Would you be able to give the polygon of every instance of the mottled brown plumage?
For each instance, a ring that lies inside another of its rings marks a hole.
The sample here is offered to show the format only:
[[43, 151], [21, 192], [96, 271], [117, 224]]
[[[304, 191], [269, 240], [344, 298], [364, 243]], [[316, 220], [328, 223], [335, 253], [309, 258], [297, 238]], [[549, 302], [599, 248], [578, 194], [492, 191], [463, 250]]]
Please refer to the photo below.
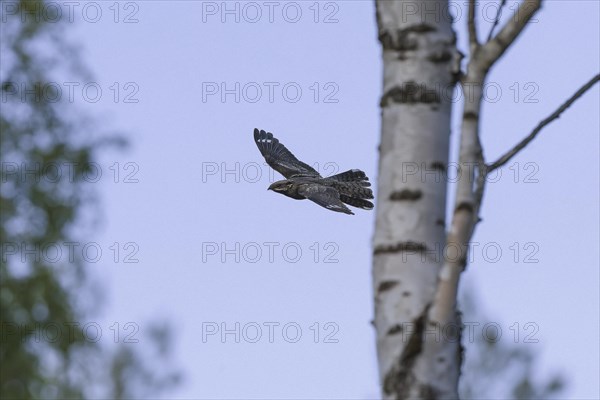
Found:
[[254, 140], [267, 163], [275, 170], [281, 173], [286, 179], [272, 183], [268, 189], [295, 199], [308, 199], [332, 211], [354, 214], [345, 204], [368, 210], [373, 209], [373, 204], [366, 199], [374, 199], [368, 178], [364, 172], [357, 169], [353, 169], [339, 174], [324, 178], [313, 168], [297, 159], [294, 155], [269, 132], [262, 130], [254, 129]]

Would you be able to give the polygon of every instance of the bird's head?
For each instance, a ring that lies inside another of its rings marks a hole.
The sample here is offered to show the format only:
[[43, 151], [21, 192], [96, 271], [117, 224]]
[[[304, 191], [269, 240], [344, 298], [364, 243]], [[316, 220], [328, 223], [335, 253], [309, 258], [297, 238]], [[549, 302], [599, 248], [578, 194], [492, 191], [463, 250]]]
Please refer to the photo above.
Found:
[[277, 181], [271, 184], [268, 188], [268, 190], [272, 190], [276, 192], [285, 192], [289, 190], [292, 184], [290, 181], [286, 180], [280, 180], [282, 181]]

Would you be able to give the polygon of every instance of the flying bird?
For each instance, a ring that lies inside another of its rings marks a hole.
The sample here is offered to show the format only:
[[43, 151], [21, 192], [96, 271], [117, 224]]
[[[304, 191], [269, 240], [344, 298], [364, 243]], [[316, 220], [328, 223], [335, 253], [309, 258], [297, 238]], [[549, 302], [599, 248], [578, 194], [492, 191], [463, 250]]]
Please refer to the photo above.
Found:
[[327, 209], [348, 214], [354, 214], [345, 204], [368, 210], [373, 209], [373, 203], [365, 199], [373, 199], [371, 185], [365, 173], [357, 168], [339, 174], [324, 178], [312, 167], [299, 160], [269, 132], [262, 130], [254, 129], [254, 139], [257, 146], [269, 166], [283, 175], [287, 179], [274, 182], [268, 189], [295, 199], [308, 199]]

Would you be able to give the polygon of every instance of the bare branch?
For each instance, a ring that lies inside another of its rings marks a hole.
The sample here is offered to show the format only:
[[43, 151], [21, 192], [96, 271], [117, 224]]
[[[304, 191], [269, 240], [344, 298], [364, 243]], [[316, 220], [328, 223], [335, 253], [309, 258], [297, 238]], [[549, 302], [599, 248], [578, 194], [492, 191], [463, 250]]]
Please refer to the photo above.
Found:
[[600, 74], [597, 74], [574, 94], [549, 116], [540, 122], [531, 133], [509, 151], [502, 156], [496, 161], [488, 166], [488, 173], [504, 165], [531, 142], [545, 126], [549, 124], [556, 119], [580, 97], [596, 83], [600, 80]]
[[493, 39], [485, 44], [482, 48], [484, 54], [481, 59], [482, 63], [486, 70], [490, 68], [502, 55], [506, 50], [515, 40], [541, 6], [541, 0], [524, 0], [511, 18]]
[[501, 15], [501, 11], [502, 9], [505, 5], [507, 0], [501, 0], [497, 13], [492, 26], [488, 35], [486, 42], [488, 42], [492, 39], [493, 33], [495, 29], [499, 22]]
[[468, 28], [469, 42], [472, 48], [478, 46], [479, 44], [477, 39], [477, 35], [475, 22], [475, 18], [476, 0], [469, 0], [468, 9]]

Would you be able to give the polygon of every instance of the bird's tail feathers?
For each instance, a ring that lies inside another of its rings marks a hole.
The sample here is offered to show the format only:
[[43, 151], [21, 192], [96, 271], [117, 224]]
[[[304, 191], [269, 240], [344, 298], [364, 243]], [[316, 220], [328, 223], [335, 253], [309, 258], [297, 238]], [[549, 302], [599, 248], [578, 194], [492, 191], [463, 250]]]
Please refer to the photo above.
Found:
[[365, 199], [373, 199], [373, 194], [371, 189], [369, 188], [371, 185], [366, 174], [362, 171], [357, 169], [353, 169], [327, 178], [333, 181], [335, 188], [340, 192], [340, 200], [345, 203], [352, 206], [365, 209], [373, 209], [373, 204]]
[[373, 209], [374, 205], [369, 201], [363, 199], [352, 197], [342, 194], [340, 194], [340, 199], [342, 202], [355, 207], [360, 208], [367, 210], [369, 210]]

